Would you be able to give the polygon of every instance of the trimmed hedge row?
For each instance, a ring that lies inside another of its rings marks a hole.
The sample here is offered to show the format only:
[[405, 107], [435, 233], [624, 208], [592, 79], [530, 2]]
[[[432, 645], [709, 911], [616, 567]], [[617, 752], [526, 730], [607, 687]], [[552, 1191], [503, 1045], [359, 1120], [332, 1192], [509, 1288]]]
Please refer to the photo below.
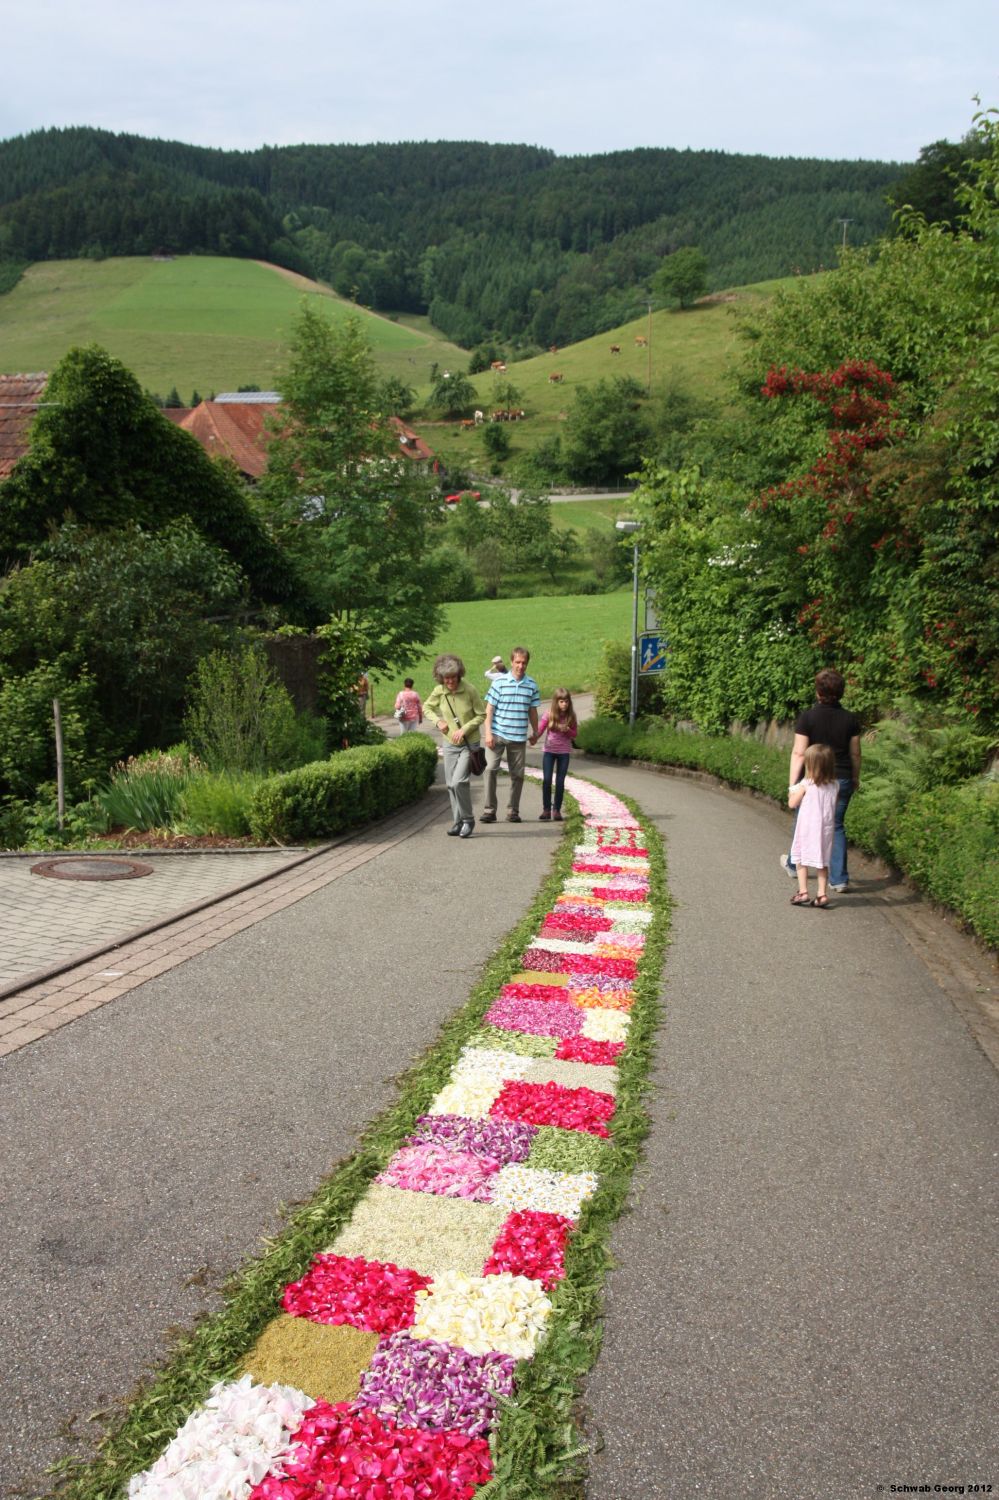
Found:
[[251, 834], [257, 841], [287, 843], [329, 836], [381, 817], [420, 797], [434, 781], [437, 762], [436, 744], [423, 734], [410, 734], [376, 746], [360, 746], [341, 751], [326, 761], [314, 762], [267, 779], [252, 796], [249, 817]]
[[[852, 798], [845, 823], [851, 842], [867, 852], [886, 858], [935, 901], [953, 910], [985, 942], [995, 949], [999, 942], [999, 783], [982, 778], [890, 800], [873, 790], [867, 797], [864, 788]], [[755, 788], [786, 807], [788, 752], [731, 736], [714, 736], [677, 730], [665, 724], [630, 726], [612, 719], [593, 719], [580, 726], [578, 745], [593, 754], [707, 771], [734, 786]]]

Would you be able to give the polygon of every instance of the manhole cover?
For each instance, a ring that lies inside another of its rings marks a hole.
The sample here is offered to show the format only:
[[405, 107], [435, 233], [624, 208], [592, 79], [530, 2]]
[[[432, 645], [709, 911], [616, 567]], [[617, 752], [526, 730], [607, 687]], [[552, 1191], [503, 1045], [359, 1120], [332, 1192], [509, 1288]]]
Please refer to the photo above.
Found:
[[135, 860], [104, 857], [89, 858], [79, 856], [45, 860], [31, 867], [31, 873], [49, 878], [91, 882], [101, 882], [137, 878], [154, 873], [153, 867]]

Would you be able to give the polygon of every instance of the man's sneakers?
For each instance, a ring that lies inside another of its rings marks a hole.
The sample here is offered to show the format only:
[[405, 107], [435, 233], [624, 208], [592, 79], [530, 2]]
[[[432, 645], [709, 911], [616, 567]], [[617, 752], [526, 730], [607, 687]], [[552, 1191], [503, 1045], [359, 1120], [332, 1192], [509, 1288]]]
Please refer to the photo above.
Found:
[[518, 812], [510, 811], [506, 817], [506, 821], [513, 823], [519, 823], [523, 820]]
[[786, 874], [792, 879], [796, 879], [796, 870], [790, 863], [790, 855], [787, 852], [779, 857], [779, 863]]
[[839, 894], [847, 893], [851, 888], [848, 882], [840, 885], [832, 885], [830, 889]]
[[479, 821], [484, 824], [491, 824], [496, 822], [496, 813], [491, 811], [485, 811], [480, 816]]
[[552, 817], [550, 810], [543, 810], [539, 816], [539, 821], [550, 821]]

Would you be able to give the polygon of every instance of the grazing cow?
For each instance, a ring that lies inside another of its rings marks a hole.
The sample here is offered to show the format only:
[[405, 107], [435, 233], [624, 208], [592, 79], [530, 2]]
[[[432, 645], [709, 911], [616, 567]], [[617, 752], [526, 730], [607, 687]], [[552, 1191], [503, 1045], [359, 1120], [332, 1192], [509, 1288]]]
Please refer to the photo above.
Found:
[[559, 352], [557, 345], [554, 344], [549, 347], [549, 351], [553, 356]]
[[610, 352], [613, 354], [620, 354], [621, 350], [621, 346], [614, 344], [610, 345]]
[[647, 337], [638, 334], [635, 338], [635, 345], [640, 348], [647, 347]]
[[557, 372], [549, 373], [548, 379], [548, 383], [555, 384], [561, 384], [564, 380], [564, 374]]
[[476, 409], [474, 413], [473, 425], [477, 426], [482, 424], [484, 420], [484, 412], [480, 409]]
[[506, 363], [501, 360], [496, 360], [491, 363], [490, 368], [492, 372], [506, 372]]
[[508, 413], [504, 410], [497, 410], [491, 413], [490, 420], [492, 422], [506, 421], [508, 418]]
[[473, 419], [461, 419], [460, 425], [462, 429], [473, 429], [476, 424]]

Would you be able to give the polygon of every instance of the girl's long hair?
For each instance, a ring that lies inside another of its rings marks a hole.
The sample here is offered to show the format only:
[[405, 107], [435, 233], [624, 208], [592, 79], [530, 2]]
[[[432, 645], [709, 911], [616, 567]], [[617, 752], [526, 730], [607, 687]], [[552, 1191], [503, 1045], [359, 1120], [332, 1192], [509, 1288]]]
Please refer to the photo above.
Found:
[[[549, 727], [570, 737], [575, 737], [577, 721], [570, 694], [567, 688], [557, 686], [553, 694], [549, 716]], [[565, 706], [560, 706], [558, 701], [561, 696], [567, 700]]]
[[835, 754], [831, 747], [820, 743], [814, 743], [806, 749], [804, 757], [804, 767], [806, 776], [810, 778], [815, 785], [823, 785], [837, 780]]

